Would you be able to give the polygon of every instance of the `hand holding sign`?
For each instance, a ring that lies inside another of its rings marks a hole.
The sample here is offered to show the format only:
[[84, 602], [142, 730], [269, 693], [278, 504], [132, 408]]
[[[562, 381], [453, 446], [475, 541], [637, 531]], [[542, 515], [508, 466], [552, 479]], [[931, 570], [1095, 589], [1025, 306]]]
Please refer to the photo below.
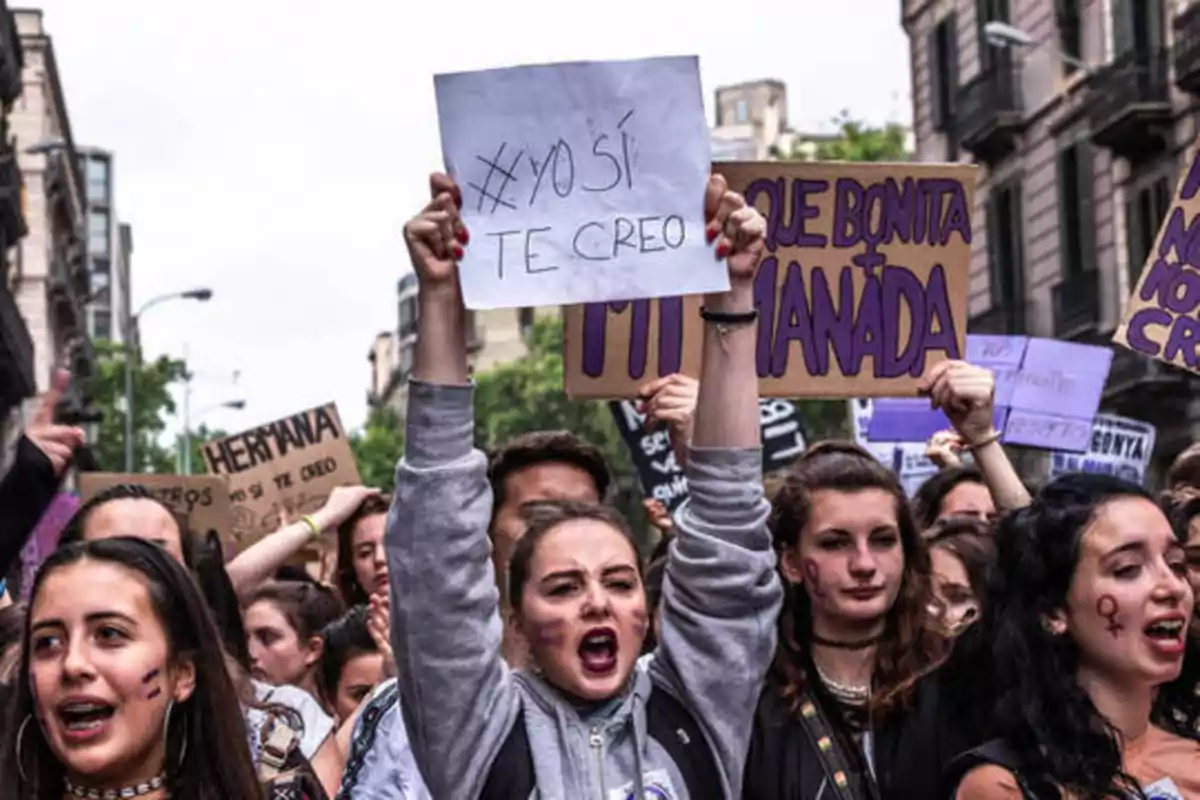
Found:
[[729, 190], [725, 176], [718, 174], [710, 176], [706, 187], [705, 208], [707, 226], [706, 235], [709, 241], [716, 239], [716, 258], [721, 259], [728, 257], [728, 268], [731, 281], [734, 285], [747, 285], [752, 281], [765, 249], [766, 221], [755, 208], [747, 206], [744, 197]]
[[686, 464], [688, 447], [691, 443], [695, 411], [698, 399], [699, 384], [697, 380], [681, 374], [675, 374], [644, 384], [638, 395], [645, 399], [637, 405], [638, 412], [646, 414], [645, 426], [648, 431], [653, 431], [659, 425], [666, 424], [678, 464], [682, 469]]
[[992, 371], [958, 360], [947, 360], [937, 364], [928, 371], [922, 381], [921, 390], [928, 394], [934, 407], [941, 409], [968, 445], [980, 443], [995, 437], [994, 412], [995, 378]]
[[462, 201], [461, 192], [455, 182], [446, 175], [435, 173], [430, 176], [431, 200], [418, 216], [409, 221], [404, 228], [405, 239], [415, 271], [422, 285], [427, 288], [454, 284], [457, 277], [457, 260], [463, 256], [463, 246], [470, 238], [460, 216]]
[[71, 459], [76, 448], [83, 444], [85, 435], [81, 428], [54, 424], [54, 418], [56, 407], [69, 387], [71, 375], [67, 370], [59, 369], [54, 373], [50, 390], [43, 396], [37, 411], [23, 433], [50, 461], [57, 478], [62, 475]]

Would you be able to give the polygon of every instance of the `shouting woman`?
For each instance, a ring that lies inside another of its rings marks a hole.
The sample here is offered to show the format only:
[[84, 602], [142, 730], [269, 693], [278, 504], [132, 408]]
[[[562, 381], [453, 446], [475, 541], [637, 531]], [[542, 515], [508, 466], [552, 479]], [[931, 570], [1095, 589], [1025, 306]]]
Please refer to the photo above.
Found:
[[444, 176], [433, 176], [433, 201], [405, 229], [420, 287], [420, 312], [415, 377], [410, 387], [407, 436], [386, 543], [391, 584], [393, 640], [413, 752], [433, 795], [440, 798], [586, 797], [683, 798], [737, 797], [757, 696], [774, 647], [773, 619], [782, 596], [766, 526], [768, 507], [762, 493], [752, 280], [763, 249], [764, 220], [717, 176], [710, 179], [705, 200], [709, 239], [728, 267], [732, 290], [705, 298], [703, 371], [723, 378], [701, 384], [688, 469], [691, 498], [678, 513], [663, 589], [661, 641], [648, 665], [637, 663], [649, 622], [640, 558], [627, 525], [611, 508], [575, 501], [546, 501], [526, 509], [529, 527], [513, 553], [509, 573], [514, 625], [529, 643], [534, 669], [514, 672], [501, 660], [501, 618], [487, 535], [492, 508], [485, 457], [472, 447], [472, 393], [468, 376], [457, 260], [468, 237], [457, 212], [462, 199], [456, 186]]

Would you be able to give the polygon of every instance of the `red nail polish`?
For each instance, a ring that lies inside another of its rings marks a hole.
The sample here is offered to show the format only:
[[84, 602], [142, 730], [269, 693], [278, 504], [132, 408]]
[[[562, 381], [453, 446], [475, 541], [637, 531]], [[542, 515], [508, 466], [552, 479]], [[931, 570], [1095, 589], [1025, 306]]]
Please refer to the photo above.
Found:
[[470, 238], [468, 230], [463, 226], [458, 232], [456, 236], [459, 242], [464, 245], [468, 244]]
[[722, 259], [726, 258], [729, 254], [730, 248], [728, 244], [723, 241], [716, 249], [716, 255], [718, 259]]
[[454, 256], [455, 260], [461, 260], [464, 254], [464, 251], [460, 244], [455, 243], [452, 248], [452, 252]]
[[706, 229], [706, 241], [710, 244], [714, 241], [716, 237], [718, 232], [715, 228], [710, 227]]

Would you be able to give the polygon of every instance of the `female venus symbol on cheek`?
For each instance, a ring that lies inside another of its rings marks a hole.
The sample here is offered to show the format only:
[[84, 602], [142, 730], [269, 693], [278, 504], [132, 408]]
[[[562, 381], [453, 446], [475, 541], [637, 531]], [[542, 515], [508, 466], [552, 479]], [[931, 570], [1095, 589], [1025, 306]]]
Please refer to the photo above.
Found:
[[1105, 594], [1098, 598], [1096, 605], [1097, 613], [1108, 620], [1107, 630], [1115, 639], [1124, 627], [1121, 623], [1117, 621], [1117, 615], [1119, 611], [1119, 605], [1116, 599], [1111, 595]]
[[804, 580], [808, 583], [810, 591], [814, 599], [825, 599], [826, 594], [821, 584], [820, 568], [814, 559], [803, 559], [802, 566]]
[[[155, 668], [145, 675], [142, 680], [142, 684], [150, 684], [160, 673], [160, 668]], [[162, 693], [162, 689], [161, 686], [155, 685], [149, 692], [146, 697], [147, 700], [154, 699]]]

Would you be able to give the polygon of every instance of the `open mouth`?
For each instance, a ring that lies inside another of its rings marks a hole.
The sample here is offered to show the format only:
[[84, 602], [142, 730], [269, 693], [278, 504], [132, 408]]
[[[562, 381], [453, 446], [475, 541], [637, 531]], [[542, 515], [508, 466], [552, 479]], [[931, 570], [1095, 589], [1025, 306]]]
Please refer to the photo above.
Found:
[[579, 651], [584, 671], [590, 675], [601, 676], [609, 674], [615, 670], [617, 666], [618, 643], [615, 631], [609, 628], [596, 628], [587, 632], [580, 645]]
[[1184, 640], [1187, 630], [1186, 620], [1180, 617], [1158, 620], [1151, 623], [1144, 628], [1144, 634], [1149, 638], [1156, 649], [1165, 654], [1172, 656], [1182, 654], [1184, 646]]
[[58, 707], [57, 713], [68, 735], [77, 738], [90, 736], [102, 730], [112, 717], [115, 711], [114, 706], [102, 702], [86, 701], [68, 702]]

